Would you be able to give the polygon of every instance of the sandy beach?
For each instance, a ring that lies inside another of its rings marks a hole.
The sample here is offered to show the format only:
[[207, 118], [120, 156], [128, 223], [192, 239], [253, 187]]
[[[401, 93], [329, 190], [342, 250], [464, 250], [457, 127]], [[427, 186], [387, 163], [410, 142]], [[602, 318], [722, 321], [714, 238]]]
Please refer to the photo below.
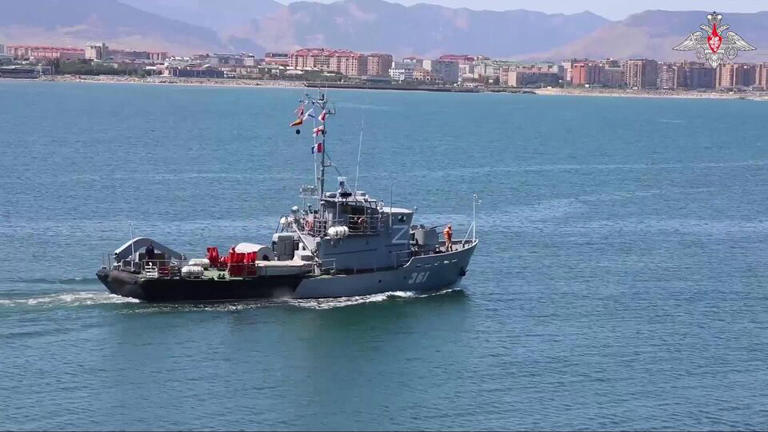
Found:
[[[304, 81], [274, 80], [226, 79], [198, 78], [185, 78], [157, 76], [143, 78], [128, 76], [117, 76], [107, 75], [93, 76], [56, 75], [43, 77], [41, 80], [56, 82], [99, 83], [137, 84], [152, 85], [167, 85], [233, 87], [284, 88], [306, 88]], [[542, 89], [530, 89], [529, 93], [546, 96], [578, 96], [601, 97], [669, 98], [702, 99], [742, 99], [764, 101], [768, 101], [768, 91], [731, 92], [704, 91], [635, 90], [594, 88], [544, 88]], [[521, 89], [510, 89], [510, 94], [515, 91]], [[393, 87], [390, 91], [401, 91]]]
[[104, 83], [146, 84], [149, 85], [176, 85], [199, 86], [240, 87], [296, 88], [304, 88], [304, 82], [300, 81], [274, 80], [221, 79], [207, 78], [183, 78], [160, 76], [156, 76], [143, 78], [128, 76], [102, 75], [95, 76], [57, 75], [52, 76], [45, 76], [42, 80], [58, 82]]

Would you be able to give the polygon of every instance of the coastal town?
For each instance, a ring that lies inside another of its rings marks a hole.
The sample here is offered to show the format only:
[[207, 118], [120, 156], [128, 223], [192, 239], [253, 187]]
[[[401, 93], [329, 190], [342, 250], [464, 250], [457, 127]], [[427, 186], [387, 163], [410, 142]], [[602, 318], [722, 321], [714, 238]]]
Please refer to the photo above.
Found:
[[306, 86], [476, 92], [483, 91], [518, 91], [595, 93], [638, 92], [648, 95], [678, 93], [719, 94], [763, 96], [768, 89], [768, 63], [726, 63], [714, 68], [703, 62], [689, 61], [665, 62], [652, 59], [569, 59], [559, 62], [526, 62], [492, 58], [475, 54], [444, 54], [434, 58], [408, 57], [397, 59], [387, 53], [362, 53], [342, 49], [304, 48], [289, 52], [268, 52], [262, 56], [245, 53], [208, 53], [182, 57], [159, 51], [115, 49], [102, 42], [93, 42], [80, 47], [44, 46], [0, 44], [0, 78], [76, 80], [137, 81], [164, 83], [177, 83]]

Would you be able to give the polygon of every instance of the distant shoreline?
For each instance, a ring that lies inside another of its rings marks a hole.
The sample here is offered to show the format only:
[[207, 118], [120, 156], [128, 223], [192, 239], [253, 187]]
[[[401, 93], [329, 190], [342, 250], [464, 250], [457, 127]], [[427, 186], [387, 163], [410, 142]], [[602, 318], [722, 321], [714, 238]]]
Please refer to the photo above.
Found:
[[644, 98], [667, 98], [690, 99], [737, 99], [760, 100], [768, 101], [768, 92], [758, 92], [728, 93], [712, 91], [701, 92], [697, 91], [647, 90], [598, 89], [580, 89], [548, 88], [546, 89], [536, 89], [535, 93], [539, 95], [550, 96], [578, 96], [601, 97], [621, 97]]
[[[594, 88], [553, 88], [533, 89], [475, 88], [454, 89], [442, 87], [419, 87], [375, 86], [369, 87], [364, 85], [330, 83], [326, 88], [338, 90], [401, 91], [427, 91], [451, 93], [488, 93], [533, 94], [545, 96], [569, 96], [659, 98], [698, 99], [740, 99], [768, 101], [768, 92], [756, 92], [728, 93], [712, 91], [701, 92], [697, 91], [633, 90]], [[317, 83], [307, 83], [303, 81], [230, 79], [222, 78], [198, 78], [156, 77], [141, 78], [125, 76], [104, 75], [94, 76], [57, 75], [44, 77], [41, 81], [54, 82], [99, 83], [190, 86], [209, 87], [239, 87], [300, 89], [323, 88]], [[0, 78], [0, 81], [37, 81], [37, 79], [26, 79]]]
[[116, 75], [83, 76], [69, 75], [55, 75], [42, 78], [43, 81], [56, 82], [101, 83], [157, 85], [197, 86], [206, 87], [252, 87], [275, 88], [304, 88], [304, 82], [281, 80], [253, 80], [237, 79], [215, 78], [182, 78], [157, 76], [144, 78]]

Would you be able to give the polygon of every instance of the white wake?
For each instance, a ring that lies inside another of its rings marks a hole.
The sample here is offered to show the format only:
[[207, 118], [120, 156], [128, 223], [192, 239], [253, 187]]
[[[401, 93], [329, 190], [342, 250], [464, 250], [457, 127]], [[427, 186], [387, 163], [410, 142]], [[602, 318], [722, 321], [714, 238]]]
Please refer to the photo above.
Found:
[[362, 296], [322, 299], [294, 299], [285, 301], [287, 304], [303, 308], [322, 310], [353, 306], [362, 304], [383, 302], [389, 300], [421, 297], [427, 295], [420, 295], [415, 292], [405, 291], [395, 291]]
[[72, 292], [70, 293], [61, 293], [24, 298], [0, 299], [0, 307], [29, 306], [52, 307], [67, 307], [105, 304], [138, 303], [139, 300], [117, 296], [112, 294], [100, 292]]

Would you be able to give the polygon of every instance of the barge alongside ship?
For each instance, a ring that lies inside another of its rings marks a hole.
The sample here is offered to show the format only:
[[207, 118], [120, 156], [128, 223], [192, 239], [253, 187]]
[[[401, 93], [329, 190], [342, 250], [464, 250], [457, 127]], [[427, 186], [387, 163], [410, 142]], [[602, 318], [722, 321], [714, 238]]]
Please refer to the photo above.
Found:
[[434, 292], [453, 287], [467, 274], [470, 260], [478, 244], [474, 219], [464, 239], [441, 238], [437, 228], [413, 224], [414, 211], [385, 205], [362, 191], [350, 189], [344, 177], [340, 177], [336, 191], [325, 190], [325, 170], [332, 165], [326, 155], [327, 121], [335, 112], [322, 93], [318, 98], [305, 97], [298, 111], [299, 118], [291, 125], [299, 127], [310, 117], [314, 122], [313, 141], [319, 172], [315, 185], [301, 187], [301, 195], [305, 202], [304, 208], [294, 207], [279, 220], [279, 226], [267, 245], [240, 243], [221, 256], [217, 248], [209, 247], [205, 258], [191, 259], [156, 241], [143, 237], [132, 239], [114, 252], [109, 263], [96, 272], [99, 280], [114, 294], [152, 302], [225, 301], [273, 298], [325, 298], [358, 296], [395, 291]]

